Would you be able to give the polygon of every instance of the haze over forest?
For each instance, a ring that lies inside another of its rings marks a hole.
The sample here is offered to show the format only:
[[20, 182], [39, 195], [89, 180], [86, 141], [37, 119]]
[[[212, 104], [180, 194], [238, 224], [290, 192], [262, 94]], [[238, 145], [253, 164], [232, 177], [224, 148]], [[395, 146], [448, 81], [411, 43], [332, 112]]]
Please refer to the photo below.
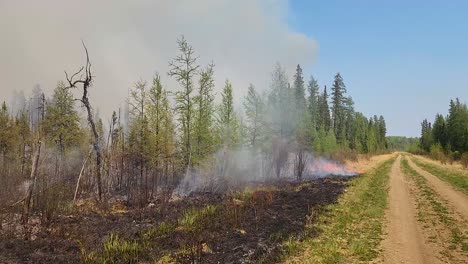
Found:
[[[468, 68], [465, 62], [468, 55], [464, 48], [468, 42], [464, 27], [464, 1], [452, 1], [448, 4], [425, 2], [376, 4], [365, 1], [354, 3], [327, 3], [278, 0], [272, 1], [220, 1], [210, 0], [197, 3], [190, 1], [98, 1], [85, 1], [66, 3], [62, 1], [47, 0], [43, 1], [1, 1], [0, 6], [0, 32], [3, 36], [0, 54], [0, 75], [2, 82], [0, 97], [10, 100], [14, 92], [23, 90], [27, 94], [37, 83], [50, 94], [59, 80], [63, 80], [63, 70], [73, 70], [83, 63], [81, 41], [85, 41], [89, 47], [96, 75], [93, 99], [105, 119], [124, 102], [130, 88], [140, 79], [150, 79], [157, 70], [170, 90], [177, 90], [175, 82], [166, 76], [168, 69], [167, 63], [176, 52], [175, 40], [183, 34], [198, 52], [202, 65], [212, 61], [216, 64], [215, 80], [218, 97], [226, 77], [232, 81], [236, 94], [236, 105], [240, 106], [240, 98], [245, 95], [249, 83], [253, 83], [260, 91], [267, 89], [274, 63], [280, 62], [292, 77], [296, 64], [302, 64], [305, 76], [314, 75], [320, 86], [331, 85], [335, 73], [340, 70], [359, 108], [365, 115], [382, 114], [387, 118], [390, 135], [419, 136], [419, 127], [415, 124], [426, 118], [431, 118], [442, 109], [446, 109], [448, 101], [454, 97], [463, 97], [467, 81], [458, 79]], [[111, 93], [114, 100], [102, 100]], [[432, 104], [418, 103], [420, 98]], [[448, 90], [452, 91], [451, 96], [443, 92]]]

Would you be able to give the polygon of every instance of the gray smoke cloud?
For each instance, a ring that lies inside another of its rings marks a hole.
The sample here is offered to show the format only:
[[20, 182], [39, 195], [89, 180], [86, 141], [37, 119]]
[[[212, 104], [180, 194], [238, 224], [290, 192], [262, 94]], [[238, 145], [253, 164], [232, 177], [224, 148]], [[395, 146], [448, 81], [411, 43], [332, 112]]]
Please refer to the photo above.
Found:
[[243, 97], [250, 81], [260, 90], [268, 87], [271, 72], [276, 61], [280, 61], [291, 74], [297, 63], [306, 66], [313, 63], [318, 47], [317, 43], [306, 35], [293, 31], [287, 24], [289, 13], [287, 0], [241, 0], [231, 1], [225, 0], [129, 1], [125, 0], [79, 1], [45, 0], [37, 1], [15, 0], [0, 1], [0, 34], [2, 38], [0, 53], [0, 99], [8, 101], [14, 90], [25, 90], [28, 96], [33, 86], [38, 83], [49, 93], [59, 80], [65, 79], [63, 71], [74, 72], [85, 62], [81, 40], [86, 41], [92, 60], [96, 82], [90, 96], [105, 117], [123, 103], [129, 89], [140, 78], [149, 80], [156, 71], [160, 72], [169, 90], [175, 91], [179, 87], [166, 76], [169, 61], [177, 54], [176, 40], [182, 33], [193, 46], [199, 56], [201, 65], [213, 61], [216, 65], [216, 84], [219, 92], [226, 77], [232, 81], [237, 98]]
[[[185, 196], [195, 192], [202, 192], [206, 191], [223, 193], [234, 188], [241, 188], [255, 183], [264, 182], [271, 180], [296, 181], [298, 177], [295, 168], [296, 153], [290, 150], [286, 150], [286, 158], [285, 162], [281, 167], [280, 175], [276, 175], [274, 169], [276, 161], [272, 154], [256, 152], [246, 148], [234, 149], [229, 149], [225, 147], [219, 149], [213, 156], [205, 162], [193, 168], [188, 169], [176, 189], [174, 190], [173, 195], [180, 196]], [[326, 177], [348, 177], [357, 176], [358, 172], [354, 171], [346, 166], [335, 161], [314, 154], [310, 152], [304, 152], [304, 163], [305, 163], [302, 180], [311, 180]]]

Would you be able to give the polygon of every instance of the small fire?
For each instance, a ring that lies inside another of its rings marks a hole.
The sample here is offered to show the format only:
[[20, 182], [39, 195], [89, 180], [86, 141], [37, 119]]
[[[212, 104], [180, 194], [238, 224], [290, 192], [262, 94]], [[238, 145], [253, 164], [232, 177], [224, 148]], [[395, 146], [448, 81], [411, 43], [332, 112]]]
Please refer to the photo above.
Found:
[[316, 157], [309, 163], [308, 170], [308, 174], [317, 177], [324, 177], [333, 175], [334, 176], [346, 176], [344, 177], [354, 176], [358, 175], [358, 173], [349, 169], [344, 165], [338, 163], [321, 157]]

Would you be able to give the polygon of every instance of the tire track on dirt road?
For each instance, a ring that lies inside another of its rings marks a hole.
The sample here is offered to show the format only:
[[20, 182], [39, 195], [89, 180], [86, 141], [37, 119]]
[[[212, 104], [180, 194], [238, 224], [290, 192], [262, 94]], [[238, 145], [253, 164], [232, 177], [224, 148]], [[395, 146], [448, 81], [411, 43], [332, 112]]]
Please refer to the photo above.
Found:
[[427, 179], [429, 184], [443, 199], [447, 200], [449, 204], [454, 208], [452, 209], [459, 214], [466, 220], [468, 220], [468, 196], [461, 192], [455, 189], [447, 183], [443, 181], [436, 176], [424, 170], [416, 165], [411, 158], [409, 161], [409, 165], [420, 174]]
[[382, 244], [384, 252], [383, 259], [384, 263], [408, 263], [415, 264], [438, 263], [434, 249], [425, 243], [425, 237], [423, 234], [423, 229], [417, 220], [417, 212], [415, 204], [415, 197], [411, 193], [409, 184], [401, 171], [400, 165], [401, 155], [399, 155], [392, 167], [390, 175], [389, 204], [386, 214], [386, 236]]

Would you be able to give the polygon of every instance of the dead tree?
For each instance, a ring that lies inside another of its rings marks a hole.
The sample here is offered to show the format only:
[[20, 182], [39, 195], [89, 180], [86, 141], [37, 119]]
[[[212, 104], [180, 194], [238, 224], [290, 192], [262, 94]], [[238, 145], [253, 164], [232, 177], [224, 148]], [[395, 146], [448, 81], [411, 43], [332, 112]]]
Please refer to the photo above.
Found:
[[[86, 53], [86, 65], [81, 67], [78, 71], [69, 77], [66, 71], [65, 72], [66, 78], [69, 84], [69, 88], [78, 88], [79, 84], [82, 88], [82, 95], [81, 99], [78, 99], [87, 110], [87, 120], [91, 128], [94, 137], [93, 148], [95, 152], [96, 156], [96, 175], [98, 198], [100, 202], [102, 198], [102, 182], [101, 178], [103, 158], [99, 140], [99, 135], [93, 115], [92, 108], [89, 101], [89, 89], [92, 85], [93, 79], [91, 72], [91, 65], [88, 52], [86, 45], [82, 42], [84, 48]], [[74, 79], [78, 76], [78, 79]]]
[[37, 134], [37, 138], [35, 154], [32, 157], [32, 163], [31, 172], [26, 192], [26, 196], [24, 199], [22, 222], [25, 226], [28, 222], [31, 209], [31, 203], [35, 185], [37, 177], [42, 144], [41, 138], [41, 134], [40, 123], [44, 120], [45, 116], [45, 97], [44, 93], [42, 93], [38, 110], [40, 114], [39, 114]]
[[31, 171], [30, 178], [28, 184], [26, 197], [24, 201], [23, 211], [22, 222], [23, 224], [27, 224], [28, 222], [30, 211], [33, 192], [37, 176], [37, 170], [39, 165], [39, 161], [41, 150], [42, 143], [39, 138], [37, 142], [36, 149], [35, 153], [33, 157]]

